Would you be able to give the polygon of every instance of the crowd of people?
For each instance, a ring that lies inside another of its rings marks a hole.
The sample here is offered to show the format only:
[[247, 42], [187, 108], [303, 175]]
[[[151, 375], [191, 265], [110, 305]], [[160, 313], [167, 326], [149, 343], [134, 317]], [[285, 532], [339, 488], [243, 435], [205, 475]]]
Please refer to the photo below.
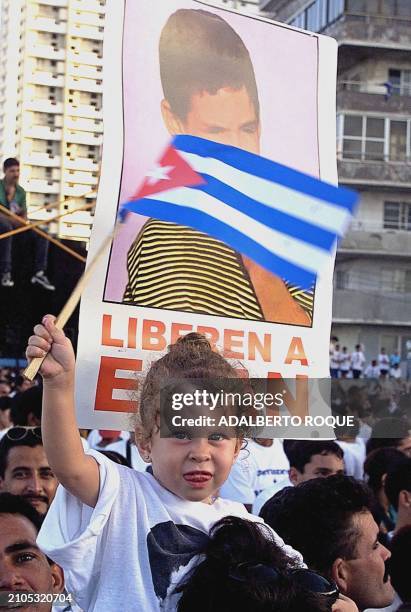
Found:
[[394, 350], [391, 354], [388, 354], [385, 348], [381, 347], [379, 354], [368, 363], [364, 353], [364, 347], [360, 344], [356, 344], [354, 350], [350, 352], [346, 346], [341, 346], [336, 336], [332, 336], [330, 344], [330, 374], [333, 379], [342, 378], [346, 378], [389, 379], [400, 380], [401, 378], [408, 378], [408, 374], [404, 377], [401, 368], [401, 357], [398, 350]]
[[[53, 595], [62, 610], [100, 610], [255, 611], [313, 612], [318, 611], [411, 610], [410, 572], [411, 532], [411, 425], [405, 414], [373, 422], [358, 413], [356, 435], [337, 430], [337, 440], [247, 439], [239, 428], [229, 436], [211, 430], [206, 438], [180, 434], [162, 438], [159, 431], [159, 394], [164, 376], [178, 379], [235, 377], [237, 371], [198, 334], [189, 334], [171, 347], [166, 355], [151, 365], [141, 390], [134, 433], [102, 430], [85, 431], [77, 429], [73, 401], [74, 354], [67, 338], [47, 317], [29, 340], [28, 358], [47, 355], [41, 370], [43, 380], [31, 386], [10, 370], [1, 370], [0, 449], [0, 592]], [[50, 599], [35, 608], [44, 612], [54, 609]]]

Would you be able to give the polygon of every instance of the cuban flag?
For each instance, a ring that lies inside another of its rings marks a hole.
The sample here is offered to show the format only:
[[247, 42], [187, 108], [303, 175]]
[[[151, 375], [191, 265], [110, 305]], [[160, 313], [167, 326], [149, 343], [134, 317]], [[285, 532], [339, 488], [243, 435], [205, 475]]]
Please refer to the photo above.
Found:
[[174, 137], [157, 164], [146, 176], [143, 184], [121, 209], [120, 216], [132, 212], [170, 222], [192, 227], [222, 241], [275, 274], [303, 288], [312, 287], [316, 277], [328, 263], [337, 238], [343, 235], [352, 217], [357, 198], [356, 192], [320, 181], [313, 177], [244, 150], [192, 136], [181, 135]]

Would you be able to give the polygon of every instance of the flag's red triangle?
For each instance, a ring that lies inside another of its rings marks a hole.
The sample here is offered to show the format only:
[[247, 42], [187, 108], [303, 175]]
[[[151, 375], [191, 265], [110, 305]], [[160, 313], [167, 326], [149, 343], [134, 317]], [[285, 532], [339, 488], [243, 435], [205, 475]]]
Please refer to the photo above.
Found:
[[165, 152], [155, 167], [148, 172], [142, 185], [131, 200], [135, 200], [167, 190], [179, 187], [200, 185], [205, 183], [204, 179], [186, 162], [173, 145], [170, 145]]

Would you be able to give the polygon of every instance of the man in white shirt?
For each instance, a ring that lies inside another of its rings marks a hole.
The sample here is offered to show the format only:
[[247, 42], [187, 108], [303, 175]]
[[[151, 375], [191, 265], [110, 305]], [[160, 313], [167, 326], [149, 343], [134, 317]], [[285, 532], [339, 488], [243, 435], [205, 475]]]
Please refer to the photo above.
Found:
[[386, 350], [383, 346], [380, 353], [378, 357], [378, 364], [380, 369], [380, 373], [382, 377], [386, 377], [388, 375], [390, 366], [390, 361], [388, 355], [386, 354]]
[[229, 477], [220, 490], [220, 497], [243, 503], [249, 511], [257, 496], [264, 490], [286, 477], [289, 471], [289, 462], [283, 448], [282, 440], [276, 439], [247, 439], [245, 448], [241, 450], [239, 455], [231, 470]]
[[302, 482], [317, 478], [324, 478], [336, 474], [344, 474], [344, 452], [334, 441], [328, 440], [284, 440], [284, 449], [290, 464], [290, 468], [288, 476], [269, 488], [264, 490], [257, 496], [252, 508], [253, 514], [259, 515], [262, 508], [265, 503], [280, 490], [288, 486], [295, 486]]
[[331, 378], [339, 378], [340, 362], [340, 345], [336, 344], [333, 351], [331, 352], [330, 353], [330, 372]]
[[377, 363], [377, 360], [373, 359], [371, 362], [367, 367], [364, 372], [364, 377], [370, 379], [375, 379], [379, 378], [380, 374], [380, 368]]
[[399, 364], [395, 363], [390, 369], [390, 377], [396, 380], [399, 380], [402, 376], [401, 368], [400, 368]]
[[340, 354], [340, 369], [341, 377], [343, 378], [347, 378], [350, 371], [351, 359], [346, 346], [344, 346]]
[[354, 379], [358, 379], [361, 375], [366, 361], [364, 354], [361, 349], [361, 345], [357, 344], [355, 347], [355, 351], [351, 354], [351, 367]]

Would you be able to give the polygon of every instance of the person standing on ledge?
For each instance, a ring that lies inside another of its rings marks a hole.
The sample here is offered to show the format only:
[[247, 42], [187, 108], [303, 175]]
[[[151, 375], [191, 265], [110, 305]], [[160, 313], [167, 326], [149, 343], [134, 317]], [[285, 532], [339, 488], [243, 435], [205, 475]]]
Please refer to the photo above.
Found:
[[[27, 219], [26, 194], [25, 191], [18, 183], [20, 171], [20, 165], [18, 160], [14, 158], [7, 158], [3, 165], [4, 176], [0, 183], [0, 204], [18, 216], [25, 220]], [[53, 292], [55, 288], [46, 276], [48, 253], [48, 241], [35, 232], [31, 231], [31, 236], [34, 246], [34, 273], [31, 279], [31, 284], [38, 284], [45, 289]], [[14, 282], [12, 278], [12, 237], [0, 240], [0, 282], [2, 287], [9, 288], [14, 287]], [[17, 221], [7, 215], [0, 212], [0, 235], [21, 226]]]

